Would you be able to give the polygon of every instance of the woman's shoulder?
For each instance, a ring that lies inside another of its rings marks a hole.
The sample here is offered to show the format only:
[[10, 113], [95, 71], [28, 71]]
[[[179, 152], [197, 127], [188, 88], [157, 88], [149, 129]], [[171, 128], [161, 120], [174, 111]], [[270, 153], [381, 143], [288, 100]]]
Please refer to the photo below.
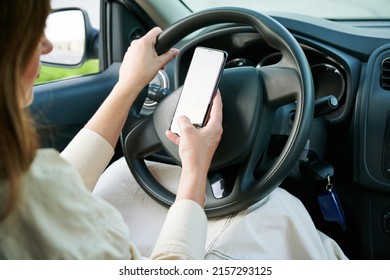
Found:
[[38, 149], [35, 156], [34, 160], [32, 164], [32, 167], [53, 168], [55, 168], [55, 165], [68, 165], [68, 163], [63, 159], [58, 151], [54, 149], [50, 148], [44, 148], [42, 149]]
[[30, 169], [23, 175], [21, 182], [22, 187], [31, 187], [35, 188], [43, 187], [47, 190], [51, 188], [59, 188], [63, 189], [66, 186], [72, 185], [73, 188], [78, 185], [82, 186], [83, 184], [81, 177], [73, 166], [61, 157], [58, 151], [51, 149], [38, 149], [35, 158], [31, 165]]

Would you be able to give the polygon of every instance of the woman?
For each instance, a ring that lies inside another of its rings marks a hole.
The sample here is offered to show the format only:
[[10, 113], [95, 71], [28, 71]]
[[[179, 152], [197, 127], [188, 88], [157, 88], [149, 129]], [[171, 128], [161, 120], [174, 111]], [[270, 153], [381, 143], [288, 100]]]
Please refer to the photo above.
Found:
[[[155, 41], [161, 30], [157, 27], [132, 44], [125, 55], [119, 74], [119, 80], [108, 97], [91, 119], [61, 154], [51, 149], [39, 149], [36, 132], [26, 109], [33, 99], [33, 84], [39, 73], [39, 55], [49, 53], [53, 47], [44, 34], [45, 21], [50, 11], [50, 0], [1, 0], [0, 8], [0, 114], [0, 259], [134, 259], [142, 258], [135, 246], [130, 242], [128, 228], [115, 208], [90, 193], [100, 175], [113, 155], [113, 151], [129, 110], [137, 95], [166, 63], [176, 56], [178, 51], [173, 49], [158, 57], [154, 49]], [[178, 145], [183, 167], [176, 200], [168, 214], [159, 239], [151, 257], [157, 259], [186, 259], [203, 258], [207, 220], [203, 210], [207, 171], [222, 134], [222, 103], [219, 93], [214, 102], [209, 123], [202, 129], [195, 129], [184, 116], [179, 119], [181, 138], [167, 131], [167, 137]]]

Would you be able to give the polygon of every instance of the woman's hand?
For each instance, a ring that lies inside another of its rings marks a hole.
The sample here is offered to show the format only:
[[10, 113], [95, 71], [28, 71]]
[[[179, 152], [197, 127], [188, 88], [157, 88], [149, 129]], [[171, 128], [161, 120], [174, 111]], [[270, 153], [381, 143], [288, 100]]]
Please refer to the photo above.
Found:
[[166, 64], [178, 54], [178, 49], [173, 49], [159, 56], [156, 52], [154, 47], [158, 36], [162, 31], [158, 26], [152, 29], [145, 35], [141, 38], [133, 41], [129, 47], [125, 55], [120, 69], [118, 86], [131, 87], [137, 92], [141, 91], [156, 75], [159, 70], [164, 68]]
[[157, 36], [161, 33], [161, 29], [157, 27], [151, 30], [143, 37], [132, 42], [125, 55], [119, 73], [119, 80], [109, 95], [94, 115], [86, 125], [87, 128], [92, 130], [103, 136], [114, 148], [116, 144], [128, 114], [129, 110], [139, 93], [156, 75], [159, 69], [164, 68], [167, 63], [178, 54], [178, 49], [173, 49], [159, 56], [156, 52], [154, 47]]
[[187, 117], [183, 116], [179, 117], [178, 121], [180, 132], [180, 137], [170, 131], [166, 131], [166, 136], [174, 143], [179, 146], [179, 153], [182, 163], [182, 173], [179, 187], [176, 199], [193, 199], [203, 206], [204, 204], [205, 190], [208, 170], [210, 166], [213, 156], [217, 148], [221, 138], [223, 130], [222, 125], [222, 98], [218, 90], [213, 102], [208, 123], [202, 128], [196, 128], [192, 125]]

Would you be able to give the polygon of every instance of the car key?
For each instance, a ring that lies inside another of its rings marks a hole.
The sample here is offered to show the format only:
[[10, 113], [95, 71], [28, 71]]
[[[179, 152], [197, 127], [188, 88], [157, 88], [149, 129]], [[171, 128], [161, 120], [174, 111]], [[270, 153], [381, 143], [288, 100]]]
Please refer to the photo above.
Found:
[[342, 208], [341, 203], [337, 194], [333, 186], [330, 181], [330, 176], [328, 176], [328, 182], [325, 188], [327, 190], [318, 196], [318, 200], [320, 207], [322, 213], [325, 220], [332, 222], [337, 222], [341, 227], [342, 231], [346, 231], [346, 225], [344, 212]]
[[303, 173], [317, 180], [324, 180], [334, 175], [334, 169], [332, 165], [316, 157], [306, 161], [300, 166]]

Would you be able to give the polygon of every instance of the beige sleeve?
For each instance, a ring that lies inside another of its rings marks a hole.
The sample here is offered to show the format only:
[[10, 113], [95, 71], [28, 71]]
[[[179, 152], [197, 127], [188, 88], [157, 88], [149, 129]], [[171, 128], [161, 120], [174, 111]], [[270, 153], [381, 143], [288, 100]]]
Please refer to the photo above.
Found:
[[205, 247], [207, 228], [207, 218], [203, 209], [199, 204], [191, 200], [181, 200], [174, 203], [170, 208], [163, 227], [151, 256], [152, 259], [204, 259]]
[[92, 191], [99, 177], [107, 166], [109, 162], [114, 154], [114, 149], [102, 136], [91, 130], [83, 128], [73, 139], [60, 155], [71, 164], [77, 168], [85, 184], [90, 191]]

